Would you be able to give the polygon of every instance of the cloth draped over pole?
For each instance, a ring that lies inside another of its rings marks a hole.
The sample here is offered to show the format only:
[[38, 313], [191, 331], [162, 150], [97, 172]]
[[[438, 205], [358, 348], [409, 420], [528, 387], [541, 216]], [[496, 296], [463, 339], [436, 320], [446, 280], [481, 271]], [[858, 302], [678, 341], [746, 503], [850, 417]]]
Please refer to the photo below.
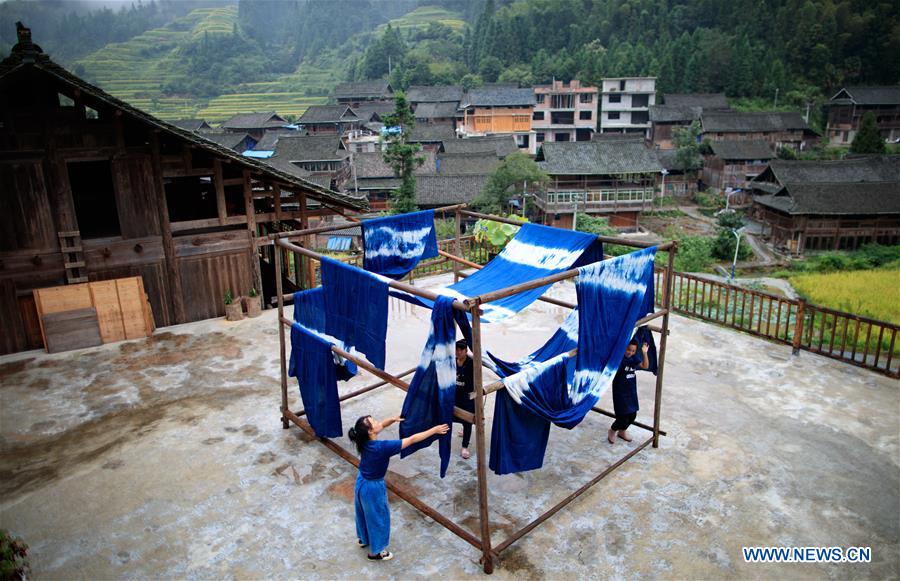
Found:
[[[564, 230], [536, 224], [524, 223], [515, 236], [498, 255], [482, 268], [459, 282], [436, 291], [440, 294], [462, 300], [568, 270], [573, 267], [603, 260], [603, 244], [592, 234]], [[482, 320], [486, 322], [496, 322], [513, 316], [535, 301], [548, 289], [549, 285], [525, 291], [482, 305], [483, 314]], [[427, 307], [433, 305], [430, 301], [401, 292], [392, 291], [392, 295], [412, 303]]]
[[[402, 407], [401, 415], [404, 419], [399, 428], [401, 438], [426, 430], [437, 424], [451, 424], [453, 420], [453, 411], [455, 400], [456, 377], [455, 342], [455, 325], [459, 326], [466, 341], [471, 347], [472, 341], [471, 329], [466, 314], [452, 308], [454, 299], [442, 296], [435, 301], [432, 312], [430, 333]], [[401, 453], [402, 458], [420, 449], [430, 446], [436, 439], [439, 443], [440, 467], [441, 478], [445, 476], [450, 457], [451, 431], [442, 436], [436, 436], [405, 448]]]
[[438, 256], [438, 249], [434, 224], [434, 210], [423, 211], [371, 219], [361, 222], [364, 252], [364, 266], [365, 270], [383, 275], [395, 279], [400, 279], [414, 269], [421, 260]]
[[[653, 267], [655, 247], [581, 267], [576, 281], [576, 291], [578, 299], [577, 330], [573, 328], [574, 311], [546, 345], [518, 363], [505, 363], [492, 356], [500, 375], [514, 371], [502, 380], [506, 389], [497, 392], [494, 415], [489, 466], [499, 475], [539, 468], [542, 464], [551, 422], [569, 430], [578, 425], [611, 383], [633, 332], [634, 322], [653, 311]], [[576, 331], [578, 354], [573, 358], [568, 354]]]

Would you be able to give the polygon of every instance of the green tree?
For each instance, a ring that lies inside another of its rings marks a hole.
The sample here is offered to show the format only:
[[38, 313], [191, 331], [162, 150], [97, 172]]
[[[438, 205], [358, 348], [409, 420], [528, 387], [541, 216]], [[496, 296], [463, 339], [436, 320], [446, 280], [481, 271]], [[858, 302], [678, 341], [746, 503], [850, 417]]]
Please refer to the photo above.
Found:
[[541, 188], [549, 181], [549, 177], [527, 154], [520, 152], [514, 152], [507, 156], [488, 179], [482, 191], [474, 203], [477, 208], [489, 213], [499, 214], [506, 211], [513, 188], [525, 186], [526, 182], [529, 189]]
[[701, 131], [699, 122], [695, 121], [689, 127], [681, 128], [676, 128], [673, 132], [673, 144], [676, 150], [676, 163], [686, 172], [693, 172], [699, 170], [702, 166], [702, 158], [700, 154], [700, 145], [698, 141]]
[[874, 114], [868, 111], [863, 117], [858, 131], [851, 144], [850, 151], [857, 154], [884, 154], [886, 151], [884, 140], [877, 128]]
[[400, 131], [385, 138], [388, 143], [383, 155], [384, 162], [391, 166], [394, 172], [401, 180], [400, 187], [391, 194], [391, 212], [395, 214], [411, 212], [417, 210], [415, 198], [416, 186], [414, 171], [424, 162], [424, 158], [416, 154], [420, 151], [420, 145], [406, 142], [415, 123], [414, 116], [403, 92], [399, 90], [395, 95], [395, 109], [393, 113], [385, 116], [385, 126], [390, 127], [400, 127]]

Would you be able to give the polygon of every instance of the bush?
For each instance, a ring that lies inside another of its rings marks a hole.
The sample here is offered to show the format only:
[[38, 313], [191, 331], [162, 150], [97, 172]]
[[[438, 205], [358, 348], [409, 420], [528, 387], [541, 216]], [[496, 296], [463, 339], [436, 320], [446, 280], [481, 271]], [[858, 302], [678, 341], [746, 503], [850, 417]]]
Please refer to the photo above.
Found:
[[3, 581], [25, 579], [30, 573], [30, 565], [27, 553], [28, 547], [21, 538], [14, 537], [6, 530], [0, 528], [0, 577]]
[[712, 255], [713, 245], [713, 239], [707, 237], [695, 236], [688, 236], [680, 239], [678, 249], [674, 263], [674, 267], [677, 271], [686, 272], [700, 272], [708, 270], [713, 264], [714, 260]]
[[694, 201], [703, 208], [722, 209], [725, 207], [725, 198], [720, 194], [710, 191], [702, 192], [698, 191], [694, 193]]
[[794, 273], [800, 272], [811, 273], [895, 268], [900, 261], [900, 245], [888, 246], [873, 244], [867, 244], [854, 251], [834, 251], [824, 252], [793, 263], [790, 270]]
[[[717, 258], [723, 260], [732, 261], [734, 257], [736, 239], [733, 233], [729, 230], [722, 229], [718, 234], [714, 240], [712, 246], [712, 255]], [[748, 258], [752, 255], [752, 249], [742, 237], [740, 248], [738, 252], [738, 260], [744, 260]]]

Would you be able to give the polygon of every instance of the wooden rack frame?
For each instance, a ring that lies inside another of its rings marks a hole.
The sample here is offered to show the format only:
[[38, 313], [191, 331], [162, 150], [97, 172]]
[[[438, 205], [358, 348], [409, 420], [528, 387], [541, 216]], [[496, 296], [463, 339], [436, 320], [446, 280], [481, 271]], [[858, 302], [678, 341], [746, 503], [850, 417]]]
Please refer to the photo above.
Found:
[[[386, 480], [387, 487], [399, 497], [480, 551], [483, 570], [489, 574], [493, 572], [494, 562], [512, 544], [548, 519], [650, 444], [656, 449], [659, 445], [659, 437], [666, 434], [660, 427], [661, 401], [671, 301], [673, 266], [677, 243], [673, 241], [658, 245], [657, 250], [668, 252], [667, 265], [663, 271], [662, 308], [637, 322], [636, 327], [661, 318], [661, 327], [650, 326], [651, 330], [660, 334], [652, 426], [635, 421], [635, 426], [653, 434], [572, 493], [494, 547], [491, 543], [487, 486], [487, 452], [484, 422], [485, 399], [488, 395], [504, 387], [501, 381], [484, 386], [482, 372], [481, 305], [531, 289], [573, 278], [578, 274], [577, 268], [453, 303], [453, 308], [471, 314], [473, 345], [474, 390], [470, 396], [475, 402], [475, 415], [458, 408], [454, 408], [454, 416], [474, 423], [476, 440], [477, 483], [480, 530], [476, 533], [469, 531], [424, 502], [388, 474]], [[282, 293], [282, 252], [289, 251], [310, 259], [321, 260], [321, 255], [290, 240], [303, 239], [312, 234], [344, 229], [346, 225], [320, 227], [271, 235], [278, 256], [275, 261], [281, 374], [281, 417], [283, 429], [287, 429], [293, 423], [345, 460], [358, 467], [359, 461], [355, 454], [327, 438], [317, 438], [311, 426], [302, 417], [305, 411], [293, 412], [288, 407], [288, 381], [285, 330], [294, 322], [284, 316], [284, 303], [293, 297]], [[415, 368], [393, 375], [379, 369], [364, 359], [333, 346], [332, 351], [349, 360], [378, 378], [378, 382], [339, 397], [343, 401], [389, 384], [406, 391], [410, 385], [401, 379], [415, 372]], [[517, 225], [522, 224], [506, 218], [468, 211], [463, 204], [438, 208], [434, 212], [454, 212], [456, 225], [455, 254], [440, 252], [445, 258], [454, 262], [454, 279], [462, 278], [461, 267], [481, 268], [460, 256], [461, 225], [463, 216], [487, 219]], [[434, 292], [396, 281], [390, 281], [389, 286], [433, 301], [438, 295]], [[613, 237], [597, 236], [602, 242], [640, 248], [652, 246], [648, 243]], [[542, 296], [543, 301], [570, 308], [576, 305]], [[593, 412], [613, 418], [613, 413], [594, 406]]]

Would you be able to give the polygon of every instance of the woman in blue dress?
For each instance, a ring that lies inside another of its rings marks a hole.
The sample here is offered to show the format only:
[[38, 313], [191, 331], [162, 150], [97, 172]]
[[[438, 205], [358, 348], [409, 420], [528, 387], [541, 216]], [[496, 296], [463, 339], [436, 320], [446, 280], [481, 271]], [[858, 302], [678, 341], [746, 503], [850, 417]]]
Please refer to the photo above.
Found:
[[369, 547], [368, 559], [374, 561], [389, 560], [394, 556], [387, 550], [390, 534], [390, 512], [384, 479], [391, 456], [399, 454], [402, 449], [436, 435], [446, 434], [449, 429], [445, 423], [400, 440], [377, 440], [378, 434], [387, 427], [404, 420], [398, 416], [379, 421], [370, 416], [363, 416], [357, 420], [354, 427], [349, 430], [348, 436], [355, 444], [360, 455], [359, 472], [354, 491], [356, 523], [358, 542], [361, 547]]
[[649, 344], [644, 342], [641, 348], [641, 354], [637, 356], [638, 342], [636, 338], [630, 341], [626, 348], [622, 361], [612, 382], [612, 392], [615, 416], [615, 420], [608, 431], [608, 443], [614, 444], [617, 436], [627, 442], [631, 442], [632, 438], [627, 432], [628, 427], [633, 423], [636, 418], [639, 407], [635, 372], [637, 368], [645, 370], [649, 368]]

